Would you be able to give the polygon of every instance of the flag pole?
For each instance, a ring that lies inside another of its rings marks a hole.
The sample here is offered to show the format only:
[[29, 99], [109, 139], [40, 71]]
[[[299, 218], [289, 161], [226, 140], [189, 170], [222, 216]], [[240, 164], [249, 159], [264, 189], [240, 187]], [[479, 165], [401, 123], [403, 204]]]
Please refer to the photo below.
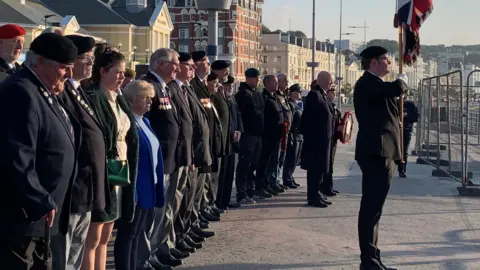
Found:
[[[404, 136], [403, 132], [404, 118], [404, 97], [405, 93], [400, 96], [399, 105], [399, 109], [400, 137], [400, 149], [402, 166], [402, 170], [404, 170], [404, 166], [405, 162], [404, 157], [404, 151], [406, 151], [406, 149], [404, 149]], [[399, 70], [399, 74], [403, 74], [404, 55], [403, 50], [403, 26], [399, 24], [398, 27], [398, 42], [399, 46], [398, 50], [399, 56], [398, 60]]]

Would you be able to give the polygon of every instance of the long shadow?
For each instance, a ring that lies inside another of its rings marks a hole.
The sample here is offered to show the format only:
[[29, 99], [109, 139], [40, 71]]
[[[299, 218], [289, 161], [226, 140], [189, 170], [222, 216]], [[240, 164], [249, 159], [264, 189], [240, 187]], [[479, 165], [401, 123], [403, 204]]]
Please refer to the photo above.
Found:
[[238, 263], [216, 264], [209, 265], [190, 267], [185, 267], [181, 269], [201, 270], [224, 269], [248, 270], [255, 269], [269, 270], [272, 269], [284, 269], [307, 268], [330, 267], [334, 267], [349, 266], [358, 262], [352, 261], [329, 262], [315, 263], [309, 263], [287, 264], [271, 264], [249, 263]]

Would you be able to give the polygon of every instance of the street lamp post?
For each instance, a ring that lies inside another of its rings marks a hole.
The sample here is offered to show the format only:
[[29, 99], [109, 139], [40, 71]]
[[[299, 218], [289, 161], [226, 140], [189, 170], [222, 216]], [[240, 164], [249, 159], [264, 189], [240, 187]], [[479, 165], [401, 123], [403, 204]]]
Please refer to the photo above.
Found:
[[133, 62], [137, 61], [136, 60], [136, 54], [137, 46], [134, 46], [132, 47], [133, 51]]
[[364, 50], [367, 46], [366, 47], [367, 43], [367, 30], [369, 27], [366, 23], [366, 18], [364, 21], [364, 25], [362, 26], [350, 26], [347, 28], [363, 29], [364, 31]]
[[46, 29], [47, 27], [47, 19], [51, 17], [56, 16], [55, 14], [48, 14], [50, 15], [45, 15], [44, 18], [44, 23]]
[[145, 63], [148, 63], [148, 58], [150, 50], [151, 49], [147, 48], [145, 50]]
[[311, 43], [312, 49], [312, 68], [311, 66], [312, 72], [312, 81], [315, 80], [315, 62], [316, 46], [315, 27], [315, 13], [316, 15], [315, 8], [315, 1], [317, 0], [313, 0], [313, 4], [312, 23], [312, 45]]
[[120, 52], [121, 50], [121, 48], [123, 44], [121, 43], [118, 43], [117, 45]]

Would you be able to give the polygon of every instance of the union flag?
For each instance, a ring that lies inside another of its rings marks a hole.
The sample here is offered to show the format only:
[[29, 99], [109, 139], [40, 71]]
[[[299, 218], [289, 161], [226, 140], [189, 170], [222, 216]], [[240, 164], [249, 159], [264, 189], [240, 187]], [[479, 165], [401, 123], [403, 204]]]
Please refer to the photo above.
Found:
[[433, 10], [433, 0], [397, 0], [397, 7], [394, 22], [394, 28], [403, 27], [403, 51], [404, 63], [410, 66], [416, 61], [417, 57], [420, 53], [420, 46], [419, 29], [423, 23]]

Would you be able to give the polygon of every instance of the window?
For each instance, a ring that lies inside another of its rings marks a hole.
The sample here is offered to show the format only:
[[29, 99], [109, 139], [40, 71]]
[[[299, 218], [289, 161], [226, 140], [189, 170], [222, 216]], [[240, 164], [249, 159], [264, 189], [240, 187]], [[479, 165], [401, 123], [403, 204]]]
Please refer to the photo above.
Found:
[[202, 34], [202, 32], [200, 26], [196, 25], [198, 26], [195, 26], [195, 31], [194, 29], [195, 33], [195, 36], [196, 38], [200, 38]]
[[195, 51], [200, 51], [201, 49], [200, 41], [196, 41], [194, 47], [195, 45]]
[[218, 45], [217, 50], [218, 48], [218, 54], [223, 54], [224, 53], [224, 49], [223, 45]]
[[176, 47], [174, 42], [170, 42], [170, 49], [175, 49], [175, 47]]
[[263, 63], [266, 64], [268, 63], [268, 56], [263, 56]]
[[201, 45], [201, 49], [202, 51], [206, 51], [207, 47], [207, 45], [208, 45], [206, 41], [202, 41]]
[[188, 53], [189, 51], [189, 46], [187, 45], [179, 45], [179, 50], [177, 51], [182, 52]]
[[208, 37], [208, 30], [205, 26], [202, 30], [202, 36], [204, 37]]
[[219, 27], [218, 32], [218, 37], [223, 38], [225, 33], [224, 34], [225, 30], [224, 32], [225, 28], [223, 27]]
[[186, 28], [180, 28], [179, 31], [179, 38], [182, 39], [188, 39], [189, 37], [189, 32], [188, 30], [190, 29]]
[[192, 0], [186, 0], [185, 2], [185, 6], [188, 7], [193, 6], [194, 1]]

